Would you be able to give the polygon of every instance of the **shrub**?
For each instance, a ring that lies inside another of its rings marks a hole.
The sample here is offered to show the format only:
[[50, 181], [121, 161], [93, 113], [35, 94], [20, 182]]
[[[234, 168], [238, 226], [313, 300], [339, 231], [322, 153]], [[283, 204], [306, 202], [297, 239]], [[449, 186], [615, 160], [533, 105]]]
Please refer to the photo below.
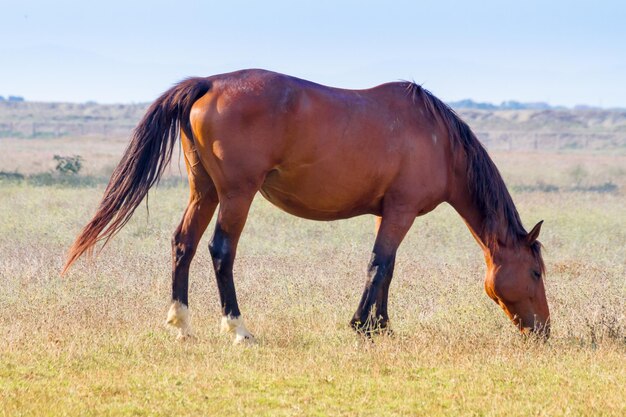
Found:
[[569, 174], [576, 187], [580, 187], [583, 181], [588, 177], [588, 173], [586, 169], [582, 165], [578, 164], [569, 170]]
[[78, 174], [78, 173], [82, 167], [82, 158], [80, 155], [66, 156], [54, 155], [53, 159], [58, 162], [55, 169], [62, 174]]

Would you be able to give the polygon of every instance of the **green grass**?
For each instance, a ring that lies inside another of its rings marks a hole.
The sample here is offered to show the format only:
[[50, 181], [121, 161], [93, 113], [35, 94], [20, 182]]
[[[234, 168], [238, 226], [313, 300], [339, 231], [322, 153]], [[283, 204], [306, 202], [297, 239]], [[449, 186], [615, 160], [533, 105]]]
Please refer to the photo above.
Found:
[[618, 415], [623, 409], [624, 378], [615, 371], [623, 366], [623, 357], [609, 348], [591, 352], [581, 348], [509, 346], [512, 351], [495, 350], [487, 355], [486, 349], [495, 347], [489, 342], [477, 352], [459, 352], [456, 348], [435, 352], [412, 337], [378, 341], [372, 346], [356, 343], [347, 334], [306, 344], [293, 341], [287, 344], [265, 341], [256, 348], [234, 349], [221, 338], [213, 337], [199, 343], [179, 345], [150, 331], [122, 341], [83, 341], [91, 346], [89, 352], [49, 352], [35, 354], [30, 361], [37, 365], [25, 365], [5, 360], [0, 375], [10, 380], [3, 387], [7, 415], [26, 413], [55, 415], [116, 414], [143, 415], [372, 415], [437, 415], [441, 414], [512, 415]]
[[99, 201], [103, 186], [74, 188], [8, 181], [0, 183], [0, 415], [191, 415], [379, 416], [390, 415], [625, 415], [626, 407], [626, 225], [624, 194], [516, 192], [514, 198], [527, 227], [544, 218], [542, 237], [548, 271], [546, 284], [554, 328], [549, 343], [524, 341], [482, 289], [483, 256], [459, 217], [446, 205], [417, 220], [400, 250], [390, 296], [390, 312], [395, 335], [368, 342], [357, 337], [347, 325], [362, 291], [373, 238], [373, 220], [368, 217], [329, 223], [300, 220], [277, 210], [262, 199], [256, 200], [239, 247], [235, 273], [240, 304], [248, 326], [260, 342], [254, 347], [233, 347], [229, 338], [218, 333], [220, 309], [205, 235], [191, 269], [190, 304], [197, 341], [175, 343], [175, 331], [162, 325], [169, 305], [170, 237], [184, 209], [187, 190], [182, 186], [161, 187], [150, 194], [150, 217], [143, 208], [94, 262], [80, 261], [64, 279], [58, 276], [64, 253]]

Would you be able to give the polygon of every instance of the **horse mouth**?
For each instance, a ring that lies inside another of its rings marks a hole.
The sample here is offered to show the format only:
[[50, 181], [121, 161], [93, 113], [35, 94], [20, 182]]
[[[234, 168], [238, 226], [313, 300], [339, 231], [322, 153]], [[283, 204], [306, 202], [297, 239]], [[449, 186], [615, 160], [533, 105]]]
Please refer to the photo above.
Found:
[[533, 326], [525, 326], [519, 325], [519, 328], [522, 335], [527, 336], [536, 337], [545, 340], [549, 339], [551, 330], [550, 331], [550, 326], [548, 321], [542, 323], [536, 321]]
[[546, 340], [550, 337], [550, 327], [549, 318], [545, 320], [539, 320], [535, 314], [532, 320], [524, 320], [517, 315], [512, 316], [512, 321], [516, 327], [520, 330], [521, 334], [525, 336], [534, 336]]

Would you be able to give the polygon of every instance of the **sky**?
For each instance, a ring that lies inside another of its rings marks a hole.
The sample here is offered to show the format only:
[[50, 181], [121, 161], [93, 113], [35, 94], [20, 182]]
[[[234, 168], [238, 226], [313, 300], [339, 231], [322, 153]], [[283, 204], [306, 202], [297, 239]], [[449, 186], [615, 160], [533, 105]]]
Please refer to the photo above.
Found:
[[204, 76], [246, 68], [265, 68], [328, 85], [346, 88], [366, 88], [389, 81], [413, 80], [448, 102], [467, 98], [495, 103], [510, 100], [527, 102], [542, 101], [555, 105], [573, 106], [580, 104], [607, 107], [626, 107], [626, 1], [531, 0], [437, 1], [277, 1], [216, 1], [158, 0], [56, 1], [0, 0], [0, 96], [18, 95], [34, 101], [122, 103], [151, 101], [177, 81], [189, 76]]

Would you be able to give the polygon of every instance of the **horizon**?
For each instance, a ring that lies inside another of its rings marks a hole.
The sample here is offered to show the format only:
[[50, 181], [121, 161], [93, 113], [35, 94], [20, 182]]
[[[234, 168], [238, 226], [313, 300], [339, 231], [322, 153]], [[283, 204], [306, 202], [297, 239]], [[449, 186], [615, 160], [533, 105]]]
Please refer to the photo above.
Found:
[[[603, 107], [584, 104], [578, 104], [573, 106], [553, 105], [546, 102], [535, 101], [523, 102], [515, 100], [506, 100], [499, 103], [486, 102], [473, 100], [471, 97], [458, 100], [443, 102], [455, 109], [467, 109], [492, 111], [507, 110], [573, 110], [571, 111], [584, 110], [619, 111], [626, 111], [626, 106], [622, 107]], [[0, 103], [22, 103], [45, 104], [95, 105], [110, 106], [125, 106], [148, 105], [153, 101], [109, 102], [99, 102], [94, 100], [80, 101], [49, 101], [31, 100], [26, 97], [11, 94], [7, 96], [0, 95]], [[522, 107], [510, 107], [515, 105], [519, 105]], [[491, 106], [489, 107], [478, 107], [480, 106]]]
[[558, 0], [547, 4], [534, 0], [521, 4], [491, 0], [477, 4], [458, 4], [449, 0], [433, 4], [419, 4], [403, 1], [383, 6], [370, 1], [348, 1], [336, 4], [327, 0], [298, 4], [282, 1], [261, 3], [215, 4], [187, 1], [174, 6], [164, 0], [131, 3], [114, 0], [105, 4], [85, 4], [62, 0], [51, 4], [43, 1], [27, 1], [3, 6], [4, 23], [0, 28], [0, 54], [9, 65], [0, 66], [0, 96], [20, 96], [31, 102], [126, 104], [151, 102], [173, 84], [188, 76], [205, 76], [250, 67], [266, 68], [334, 87], [365, 88], [394, 80], [414, 80], [448, 103], [467, 99], [495, 104], [509, 101], [546, 103], [554, 107], [586, 106], [605, 109], [626, 108], [626, 56], [623, 52], [626, 30], [621, 23], [626, 17], [626, 4], [607, 0], [591, 6], [582, 1]]

